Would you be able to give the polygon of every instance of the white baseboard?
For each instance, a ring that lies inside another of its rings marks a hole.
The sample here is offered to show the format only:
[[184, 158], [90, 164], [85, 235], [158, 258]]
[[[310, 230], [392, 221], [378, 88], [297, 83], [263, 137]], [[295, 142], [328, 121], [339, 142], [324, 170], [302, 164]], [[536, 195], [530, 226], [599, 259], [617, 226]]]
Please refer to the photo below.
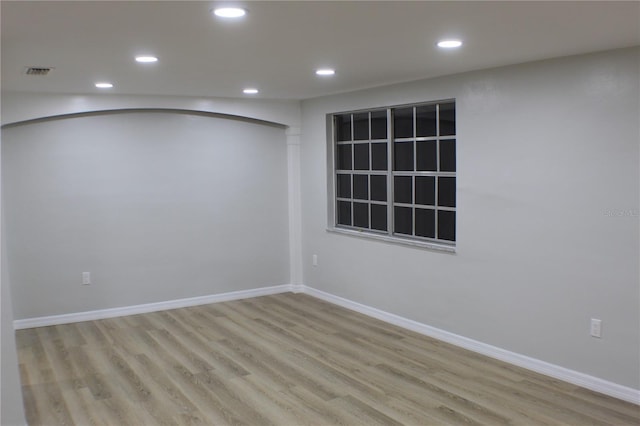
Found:
[[513, 352], [452, 333], [362, 304], [309, 287], [303, 286], [302, 292], [326, 301], [369, 316], [463, 348], [530, 370], [567, 382], [610, 396], [636, 404], [640, 405], [640, 390], [624, 386], [605, 380]]
[[295, 285], [291, 285], [291, 292], [296, 293], [304, 293], [306, 288], [304, 285], [296, 284]]
[[289, 292], [293, 291], [292, 286], [288, 284], [275, 286], [258, 288], [197, 297], [123, 307], [105, 309], [83, 312], [49, 316], [15, 320], [13, 322], [14, 329], [21, 329], [64, 324], [125, 316], [173, 309], [242, 299], [275, 294]]
[[15, 329], [22, 329], [110, 318], [207, 304], [255, 297], [290, 292], [307, 294], [334, 304], [372, 317], [469, 350], [570, 383], [623, 400], [640, 405], [640, 391], [592, 376], [539, 360], [471, 339], [368, 306], [303, 285], [283, 285], [246, 290], [146, 304], [76, 313], [16, 320], [13, 323]]

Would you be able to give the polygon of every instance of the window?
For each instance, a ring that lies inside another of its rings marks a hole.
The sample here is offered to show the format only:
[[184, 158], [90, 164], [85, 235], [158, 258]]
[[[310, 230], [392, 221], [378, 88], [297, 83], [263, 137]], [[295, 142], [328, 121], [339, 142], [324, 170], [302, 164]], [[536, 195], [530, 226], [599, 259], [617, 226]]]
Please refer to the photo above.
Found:
[[437, 102], [330, 115], [331, 132], [333, 191], [330, 200], [334, 207], [331, 227], [336, 230], [356, 231], [361, 235], [367, 235], [422, 245], [455, 246], [456, 236], [456, 134], [455, 101], [450, 100]]

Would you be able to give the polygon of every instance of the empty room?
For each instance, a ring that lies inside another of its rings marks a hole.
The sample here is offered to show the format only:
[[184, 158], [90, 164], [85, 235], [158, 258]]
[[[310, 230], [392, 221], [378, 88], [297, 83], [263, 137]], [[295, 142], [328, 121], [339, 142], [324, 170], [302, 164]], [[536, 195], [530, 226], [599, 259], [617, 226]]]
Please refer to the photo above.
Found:
[[1, 360], [0, 425], [17, 425], [503, 425], [640, 425], [640, 1], [537, 2], [533, 1], [1, 1]]

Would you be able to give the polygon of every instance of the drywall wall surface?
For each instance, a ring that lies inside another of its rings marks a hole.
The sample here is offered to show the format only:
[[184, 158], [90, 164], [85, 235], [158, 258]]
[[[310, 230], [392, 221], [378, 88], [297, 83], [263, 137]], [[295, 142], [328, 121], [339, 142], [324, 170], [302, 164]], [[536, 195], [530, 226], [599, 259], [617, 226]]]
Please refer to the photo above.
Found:
[[[15, 319], [19, 319], [120, 307], [285, 284], [289, 283], [286, 138], [284, 128], [257, 124], [245, 121], [184, 114], [137, 112], [88, 116], [40, 122], [3, 129], [3, 190], [6, 218], [5, 235], [13, 294]], [[82, 285], [82, 272], [90, 272], [91, 285]]]
[[[302, 139], [301, 146], [304, 283], [308, 286], [482, 342], [636, 389], [640, 388], [639, 199], [640, 82], [639, 49], [633, 48], [519, 65], [308, 100], [302, 103]], [[444, 99], [455, 98], [457, 107], [457, 249], [455, 255], [327, 232], [327, 186], [326, 113]], [[590, 337], [590, 318], [602, 319], [602, 339]], [[315, 253], [319, 265], [311, 265]]]
[[[11, 291], [8, 275], [8, 265], [6, 259], [6, 248], [3, 239], [0, 248], [1, 269], [0, 274], [1, 281], [0, 286], [0, 319], [1, 323], [0, 338], [1, 351], [0, 358], [0, 425], [11, 426], [26, 425], [18, 366], [16, 347], [15, 332], [13, 326], [13, 319]], [[0, 211], [2, 211], [1, 200], [0, 202]]]

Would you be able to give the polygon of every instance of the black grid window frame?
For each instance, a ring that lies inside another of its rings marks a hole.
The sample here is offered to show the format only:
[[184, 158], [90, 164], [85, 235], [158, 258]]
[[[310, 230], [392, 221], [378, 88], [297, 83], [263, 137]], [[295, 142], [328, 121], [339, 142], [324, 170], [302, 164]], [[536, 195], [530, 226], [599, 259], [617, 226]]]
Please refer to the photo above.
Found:
[[360, 236], [382, 237], [387, 240], [420, 245], [451, 248], [456, 246], [456, 126], [455, 99], [433, 102], [331, 114], [329, 124], [332, 159], [331, 168], [332, 184], [332, 222], [329, 227], [337, 231], [357, 232]]

